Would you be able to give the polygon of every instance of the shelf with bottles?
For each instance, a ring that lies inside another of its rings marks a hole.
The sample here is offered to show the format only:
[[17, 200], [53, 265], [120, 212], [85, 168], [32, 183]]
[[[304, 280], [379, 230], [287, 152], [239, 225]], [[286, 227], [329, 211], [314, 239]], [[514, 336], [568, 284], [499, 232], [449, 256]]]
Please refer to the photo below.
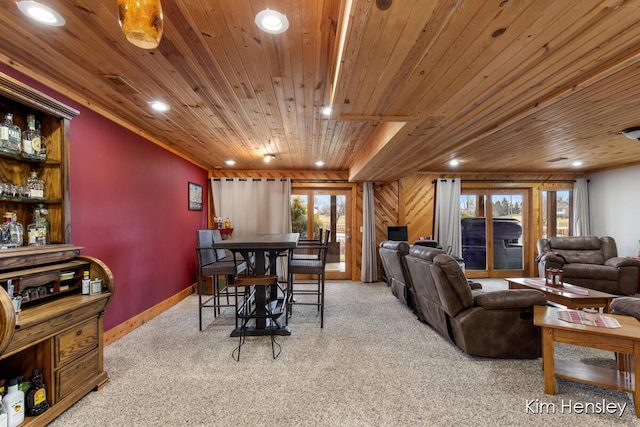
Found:
[[0, 124], [0, 149], [4, 152], [18, 154], [25, 158], [34, 159], [45, 160], [47, 148], [46, 138], [43, 138], [40, 127], [40, 121], [36, 121], [36, 115], [29, 112], [26, 116], [26, 125], [23, 131], [18, 125], [14, 123], [14, 113], [7, 112], [4, 116], [4, 120]]
[[[49, 206], [39, 203], [29, 210], [21, 209], [23, 210], [6, 211], [3, 216], [3, 220], [0, 224], [0, 250], [5, 250], [12, 249], [24, 246], [42, 246], [53, 243], [62, 243], [60, 237], [56, 234], [56, 230], [51, 228], [51, 212], [56, 212], [55, 206]], [[23, 218], [29, 218], [28, 222], [19, 221], [18, 217]]]
[[0, 196], [0, 201], [5, 202], [11, 202], [27, 204], [58, 204], [62, 203], [62, 199], [40, 199], [24, 197], [25, 198], [19, 197], [10, 197]]
[[23, 162], [29, 162], [35, 164], [50, 164], [59, 165], [61, 161], [49, 159], [45, 156], [37, 155], [30, 155], [22, 152], [18, 152], [8, 149], [4, 147], [0, 146], [0, 158], [13, 160]]
[[19, 185], [9, 182], [0, 182], [0, 197], [3, 200], [26, 200], [35, 201], [42, 204], [45, 199], [45, 184], [44, 180], [38, 177], [38, 171], [31, 171], [30, 176], [25, 179], [25, 185]]
[[0, 285], [9, 295], [12, 299], [19, 298], [21, 307], [25, 308], [45, 302], [66, 295], [75, 293], [80, 295], [83, 275], [90, 267], [90, 262], [83, 260], [73, 260], [50, 266], [41, 266], [34, 268], [5, 273], [0, 273]]
[[[68, 130], [61, 126], [60, 117], [51, 116], [48, 111], [38, 111], [34, 108], [7, 100], [2, 98], [1, 85], [2, 81], [0, 75], [0, 156], [20, 161], [26, 161], [36, 163], [42, 163], [46, 161], [55, 162], [62, 162], [63, 154], [61, 143], [66, 137], [65, 132]], [[21, 134], [16, 138], [15, 134]]]
[[[8, 211], [16, 211], [17, 219], [26, 228], [32, 220], [33, 206], [43, 202], [51, 212], [50, 226], [53, 243], [70, 243], [70, 230], [68, 188], [69, 175], [68, 158], [70, 128], [71, 120], [77, 115], [78, 111], [5, 75], [0, 72], [0, 183], [9, 186], [6, 192], [0, 187], [0, 222], [4, 213]], [[28, 180], [33, 172], [37, 172], [37, 178], [45, 182], [41, 194], [34, 194], [29, 187], [29, 198], [24, 187], [28, 187]], [[7, 144], [9, 127], [5, 126], [6, 116], [11, 116], [13, 140], [11, 144]]]

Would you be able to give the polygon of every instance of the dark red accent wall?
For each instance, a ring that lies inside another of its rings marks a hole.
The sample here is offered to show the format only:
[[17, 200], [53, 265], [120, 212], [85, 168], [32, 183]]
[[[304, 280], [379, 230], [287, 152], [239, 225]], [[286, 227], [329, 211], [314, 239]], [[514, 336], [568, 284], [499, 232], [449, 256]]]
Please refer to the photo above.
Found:
[[[104, 261], [114, 273], [116, 292], [105, 316], [104, 325], [105, 331], [122, 323], [193, 284], [196, 280], [195, 230], [207, 227], [207, 171], [179, 157], [108, 119], [17, 72], [6, 65], [0, 64], [0, 71], [80, 111], [80, 115], [71, 121], [70, 161], [71, 243], [84, 247], [82, 254], [96, 257]], [[202, 211], [188, 211], [188, 181], [203, 185], [204, 207]]]

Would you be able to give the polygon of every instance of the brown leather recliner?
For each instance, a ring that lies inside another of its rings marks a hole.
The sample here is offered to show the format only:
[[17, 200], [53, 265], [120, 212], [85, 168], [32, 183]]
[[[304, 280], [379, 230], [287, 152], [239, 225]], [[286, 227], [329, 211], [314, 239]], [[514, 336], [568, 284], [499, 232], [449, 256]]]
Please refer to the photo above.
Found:
[[457, 346], [470, 355], [494, 358], [506, 358], [523, 359], [536, 358], [541, 355], [541, 341], [540, 328], [533, 324], [533, 305], [546, 305], [546, 299], [543, 293], [535, 290], [509, 290], [488, 292], [482, 291], [472, 292], [461, 268], [454, 258], [444, 254], [438, 254], [429, 266], [446, 318], [449, 337]]
[[638, 287], [640, 260], [626, 257], [619, 257], [615, 240], [608, 236], [601, 237], [591, 236], [566, 236], [539, 239], [537, 242], [538, 256], [537, 260], [540, 277], [545, 277], [545, 269], [553, 268], [562, 269], [564, 280], [568, 283], [604, 292], [621, 295], [634, 295]]
[[[439, 333], [448, 338], [448, 333], [447, 324], [443, 309], [431, 274], [429, 265], [437, 255], [447, 253], [441, 249], [431, 246], [425, 246], [416, 244], [410, 248], [409, 253], [405, 258], [407, 267], [411, 280], [415, 304], [416, 312], [420, 320], [434, 327]], [[468, 280], [467, 281], [472, 291], [474, 291], [482, 289], [482, 284]]]
[[413, 245], [410, 250], [409, 253], [405, 258], [408, 271], [412, 281], [416, 310], [418, 316], [420, 320], [430, 325], [445, 338], [450, 339], [448, 329], [446, 316], [439, 297], [429, 266], [437, 255], [446, 254], [446, 252], [439, 248]]
[[411, 309], [415, 311], [414, 296], [412, 287], [411, 278], [408, 273], [405, 261], [405, 255], [409, 253], [409, 244], [404, 241], [392, 241], [388, 240], [380, 243], [379, 248], [379, 253], [384, 270], [393, 295], [406, 304]]

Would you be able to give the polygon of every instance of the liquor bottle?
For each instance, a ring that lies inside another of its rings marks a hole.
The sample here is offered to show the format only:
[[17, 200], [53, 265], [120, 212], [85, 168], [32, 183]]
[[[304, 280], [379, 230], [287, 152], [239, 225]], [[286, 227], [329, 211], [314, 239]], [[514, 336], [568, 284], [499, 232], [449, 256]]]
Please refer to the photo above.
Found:
[[7, 381], [7, 393], [3, 398], [3, 403], [7, 411], [8, 419], [8, 426], [13, 427], [17, 426], [24, 421], [24, 392], [18, 389], [18, 381], [15, 377]]
[[45, 229], [45, 244], [49, 244], [50, 242], [50, 226], [49, 213], [48, 209], [43, 206], [45, 205], [39, 204], [35, 206], [40, 212], [40, 221], [42, 225]]
[[23, 242], [23, 234], [24, 230], [22, 224], [17, 221], [15, 212], [6, 212], [4, 215], [4, 221], [3, 228], [7, 227], [6, 228], [8, 236], [8, 241], [6, 245], [7, 248], [12, 248], [22, 246]]
[[14, 114], [10, 113], [5, 114], [5, 119], [0, 128], [0, 138], [3, 148], [10, 151], [17, 152], [21, 152], [21, 144], [20, 140], [21, 136], [21, 132], [20, 128], [13, 123], [13, 115]]
[[33, 155], [35, 151], [39, 156], [40, 149], [40, 135], [36, 133], [35, 121], [35, 117], [32, 113], [27, 116], [27, 128], [22, 134], [22, 152], [27, 155]]
[[17, 221], [17, 215], [14, 210], [11, 214], [10, 230], [11, 242], [14, 247], [19, 247], [23, 245], [24, 228], [22, 224]]
[[1, 123], [0, 124], [0, 147], [4, 148], [4, 149], [8, 148], [9, 143], [8, 138], [9, 140], [9, 129], [8, 120], [6, 116], [5, 115], [5, 120]]
[[36, 239], [37, 245], [43, 245], [47, 244], [46, 235], [46, 227], [43, 221], [41, 211], [37, 206], [34, 210], [34, 221], [36, 225]]
[[11, 247], [11, 243], [10, 226], [12, 216], [10, 212], [4, 213], [4, 222], [0, 226], [0, 249], [7, 249]]
[[42, 160], [46, 160], [46, 155], [47, 149], [46, 142], [46, 138], [42, 136], [41, 131], [41, 126], [40, 122], [37, 122], [36, 132], [39, 136], [40, 142], [40, 148], [39, 153], [37, 152], [33, 153]]
[[33, 222], [27, 226], [28, 238], [28, 246], [36, 246], [43, 245], [46, 243], [45, 239], [46, 231], [44, 226], [41, 222], [40, 213], [40, 208], [34, 209]]
[[38, 178], [37, 171], [32, 171], [30, 175], [27, 179], [27, 185], [29, 192], [29, 197], [32, 198], [40, 199], [44, 198], [44, 180]]
[[28, 415], [35, 416], [39, 415], [47, 410], [50, 406], [47, 400], [46, 391], [46, 387], [42, 373], [37, 368], [32, 370], [32, 375], [29, 379], [31, 386], [25, 395], [27, 411]]

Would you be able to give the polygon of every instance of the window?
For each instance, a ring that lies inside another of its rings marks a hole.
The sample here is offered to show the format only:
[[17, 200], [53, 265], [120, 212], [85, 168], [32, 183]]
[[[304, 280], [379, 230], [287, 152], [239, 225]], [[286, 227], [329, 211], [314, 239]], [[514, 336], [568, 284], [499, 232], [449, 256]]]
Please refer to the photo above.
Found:
[[553, 190], [551, 191], [542, 191], [542, 237], [565, 236], [573, 235], [573, 190]]

